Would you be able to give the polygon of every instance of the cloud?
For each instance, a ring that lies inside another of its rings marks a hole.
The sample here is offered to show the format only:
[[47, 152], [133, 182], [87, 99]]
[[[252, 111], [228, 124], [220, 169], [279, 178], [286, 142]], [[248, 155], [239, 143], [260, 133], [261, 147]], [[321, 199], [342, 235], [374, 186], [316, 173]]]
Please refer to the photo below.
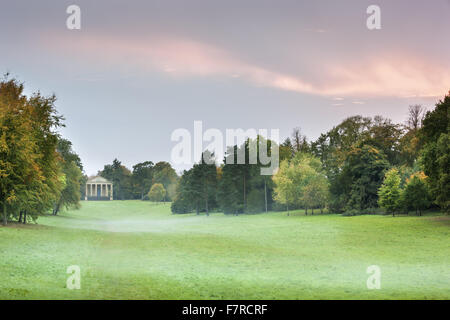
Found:
[[[49, 35], [46, 39], [46, 47], [60, 55], [67, 56], [97, 65], [104, 64], [111, 68], [128, 70], [132, 68], [145, 72], [160, 72], [175, 77], [198, 77], [217, 76], [233, 78], [261, 87], [268, 87], [288, 91], [333, 97], [338, 102], [342, 97], [381, 96], [409, 97], [414, 96], [439, 96], [448, 91], [450, 84], [450, 68], [444, 68], [440, 65], [408, 55], [378, 55], [374, 57], [362, 57], [356, 61], [344, 62], [340, 64], [334, 61], [322, 61], [323, 68], [315, 74], [289, 74], [250, 63], [221, 48], [193, 40], [168, 36], [150, 36], [145, 39], [140, 38], [116, 37], [89, 33], [79, 37], [76, 42], [69, 40], [67, 36]], [[354, 104], [360, 104], [357, 100]]]

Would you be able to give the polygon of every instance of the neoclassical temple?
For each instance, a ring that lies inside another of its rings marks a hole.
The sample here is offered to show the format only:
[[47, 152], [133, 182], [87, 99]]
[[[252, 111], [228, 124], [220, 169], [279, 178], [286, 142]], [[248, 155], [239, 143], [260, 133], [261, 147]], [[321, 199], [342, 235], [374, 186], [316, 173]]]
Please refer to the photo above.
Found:
[[85, 200], [113, 200], [113, 183], [106, 179], [100, 176], [96, 176], [88, 179], [86, 185]]

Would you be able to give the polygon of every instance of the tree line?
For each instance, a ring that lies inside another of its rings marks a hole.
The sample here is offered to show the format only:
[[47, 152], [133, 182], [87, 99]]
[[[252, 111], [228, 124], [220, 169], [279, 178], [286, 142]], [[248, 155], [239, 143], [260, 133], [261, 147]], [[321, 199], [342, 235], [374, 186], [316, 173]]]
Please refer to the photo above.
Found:
[[[278, 172], [271, 177], [260, 175], [260, 164], [228, 164], [225, 157], [219, 166], [204, 160], [215, 156], [208, 151], [204, 153], [201, 161], [190, 169], [184, 171], [177, 185], [171, 208], [173, 213], [204, 212], [208, 214], [212, 210], [235, 214], [281, 210], [304, 209], [314, 215], [315, 210], [349, 214], [374, 213], [382, 211], [388, 213], [415, 211], [419, 214], [425, 209], [438, 208], [449, 213], [450, 204], [449, 175], [450, 160], [449, 113], [450, 93], [437, 103], [433, 110], [427, 111], [420, 105], [410, 105], [407, 120], [402, 124], [393, 123], [390, 119], [381, 116], [365, 117], [358, 115], [347, 118], [314, 141], [309, 142], [297, 127], [289, 137], [279, 145], [280, 165]], [[244, 150], [248, 161], [248, 147], [252, 140], [248, 139], [244, 144], [229, 147], [227, 155], [236, 155], [238, 150]]]
[[164, 201], [172, 201], [178, 179], [176, 172], [168, 162], [162, 161], [155, 164], [151, 161], [147, 161], [134, 165], [131, 171], [117, 159], [114, 159], [112, 163], [104, 166], [103, 170], [99, 171], [98, 175], [110, 180], [114, 184], [113, 195], [114, 199], [119, 200], [139, 199], [143, 200]]
[[[147, 161], [134, 165], [130, 171], [117, 158], [97, 173], [114, 183], [114, 199], [137, 199], [157, 201], [171, 201], [172, 213], [204, 212], [221, 211], [227, 214], [258, 213], [273, 210], [292, 210], [301, 208], [313, 215], [315, 210], [349, 214], [371, 213], [381, 211], [392, 213], [414, 211], [418, 214], [429, 208], [438, 208], [448, 213], [450, 209], [450, 181], [449, 93], [429, 112], [419, 105], [410, 106], [406, 123], [397, 124], [381, 116], [373, 117], [353, 116], [346, 119], [314, 141], [309, 141], [298, 128], [294, 128], [292, 135], [279, 145], [280, 168], [273, 176], [261, 175], [262, 164], [259, 158], [254, 164], [249, 161], [251, 144], [256, 144], [257, 149], [267, 145], [267, 153], [270, 157], [272, 141], [259, 136], [254, 140], [248, 139], [241, 145], [229, 146], [221, 165], [216, 165], [214, 154], [208, 151], [203, 152], [202, 160], [179, 177], [169, 163]], [[64, 119], [55, 108], [55, 95], [46, 97], [37, 92], [28, 97], [24, 93], [24, 85], [6, 74], [0, 82], [0, 208], [3, 225], [10, 221], [26, 222], [46, 213], [57, 214], [63, 208], [80, 206], [80, 197], [84, 195], [87, 176], [83, 174], [83, 167], [80, 157], [73, 151], [71, 142], [61, 137], [56, 130], [64, 126]], [[239, 153], [246, 155], [244, 164], [236, 164]]]
[[55, 106], [56, 99], [54, 95], [48, 97], [42, 96], [39, 92], [27, 97], [24, 93], [24, 85], [15, 79], [10, 79], [8, 73], [0, 82], [0, 203], [2, 222], [5, 226], [10, 220], [25, 223], [30, 220], [35, 220], [39, 215], [49, 213], [57, 214], [62, 207], [79, 207], [80, 193], [80, 186], [82, 182], [82, 172], [83, 168], [80, 159], [72, 149], [71, 142], [63, 138], [57, 133], [57, 129], [63, 126], [64, 118], [57, 113]]

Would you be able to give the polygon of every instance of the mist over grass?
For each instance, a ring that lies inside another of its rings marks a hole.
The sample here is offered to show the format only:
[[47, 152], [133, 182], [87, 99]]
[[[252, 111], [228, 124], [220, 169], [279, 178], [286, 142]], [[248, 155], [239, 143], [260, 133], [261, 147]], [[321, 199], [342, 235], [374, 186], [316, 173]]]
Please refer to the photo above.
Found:
[[[0, 299], [292, 299], [450, 299], [450, 220], [448, 216], [432, 215], [417, 217], [366, 216], [346, 217], [335, 215], [304, 216], [303, 212], [266, 214], [229, 216], [218, 213], [208, 217], [194, 214], [174, 215], [170, 213], [170, 204], [135, 201], [83, 202], [81, 210], [65, 212], [60, 216], [39, 217], [38, 225], [12, 225], [0, 229], [0, 275]], [[81, 269], [81, 290], [66, 289], [66, 268], [71, 265], [79, 265]], [[381, 290], [368, 290], [366, 268], [371, 265], [378, 265], [381, 269]]]

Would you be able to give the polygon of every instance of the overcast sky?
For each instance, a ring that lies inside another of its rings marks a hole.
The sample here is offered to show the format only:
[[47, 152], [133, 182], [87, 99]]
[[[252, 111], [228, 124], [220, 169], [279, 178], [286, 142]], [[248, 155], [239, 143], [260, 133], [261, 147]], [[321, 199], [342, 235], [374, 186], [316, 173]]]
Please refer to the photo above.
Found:
[[[286, 137], [297, 125], [312, 140], [348, 116], [356, 114], [371, 116], [379, 114], [400, 122], [405, 121], [408, 105], [418, 103], [430, 108], [450, 90], [450, 0], [418, 1], [405, 0], [387, 1], [301, 1], [231, 0], [127, 1], [48, 1], [0, 0], [0, 73], [9, 72], [27, 85], [27, 93], [39, 90], [46, 95], [54, 93], [58, 96], [57, 109], [65, 116], [67, 127], [61, 130], [62, 134], [73, 142], [75, 150], [80, 154], [87, 174], [94, 174], [116, 157], [129, 167], [139, 162], [170, 160], [170, 152], [175, 143], [170, 140], [171, 133], [179, 127], [193, 131], [193, 120], [202, 120], [204, 128], [280, 129], [281, 137]], [[66, 25], [66, 7], [76, 3], [81, 9], [81, 30], [67, 30]], [[367, 6], [377, 4], [381, 9], [381, 30], [367, 30]]]

